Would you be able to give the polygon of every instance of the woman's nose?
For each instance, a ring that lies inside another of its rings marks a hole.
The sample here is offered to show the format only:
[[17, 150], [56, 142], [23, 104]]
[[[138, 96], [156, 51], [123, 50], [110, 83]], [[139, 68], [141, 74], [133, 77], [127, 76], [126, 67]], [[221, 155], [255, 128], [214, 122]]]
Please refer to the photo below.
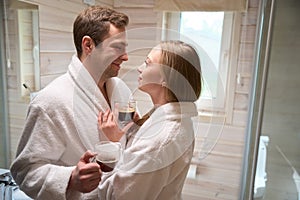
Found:
[[144, 63], [138, 67], [137, 70], [139, 73], [142, 73], [146, 66], [146, 64]]

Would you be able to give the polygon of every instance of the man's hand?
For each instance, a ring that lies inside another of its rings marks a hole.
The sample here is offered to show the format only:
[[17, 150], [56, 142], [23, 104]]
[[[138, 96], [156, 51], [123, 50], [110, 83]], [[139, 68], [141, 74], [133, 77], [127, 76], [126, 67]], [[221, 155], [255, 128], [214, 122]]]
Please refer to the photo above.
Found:
[[96, 155], [89, 151], [86, 151], [82, 156], [76, 166], [76, 167], [72, 172], [69, 182], [68, 189], [70, 189], [81, 192], [86, 193], [90, 192], [95, 189], [97, 188], [101, 179], [101, 175], [102, 173], [100, 167], [97, 163], [90, 163], [89, 159]]

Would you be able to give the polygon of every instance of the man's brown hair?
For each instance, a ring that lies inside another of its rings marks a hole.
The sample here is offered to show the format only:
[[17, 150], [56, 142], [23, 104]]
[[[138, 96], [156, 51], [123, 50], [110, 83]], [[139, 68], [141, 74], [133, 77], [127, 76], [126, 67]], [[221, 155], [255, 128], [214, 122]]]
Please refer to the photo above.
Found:
[[80, 13], [75, 20], [73, 26], [73, 36], [74, 42], [77, 52], [79, 58], [82, 54], [82, 49], [81, 44], [83, 36], [88, 36], [92, 38], [96, 46], [103, 41], [103, 39], [109, 32], [110, 28], [110, 24], [113, 24], [117, 28], [124, 28], [128, 25], [129, 21], [128, 16], [122, 13], [116, 11], [112, 9], [99, 6], [92, 6], [87, 8]]

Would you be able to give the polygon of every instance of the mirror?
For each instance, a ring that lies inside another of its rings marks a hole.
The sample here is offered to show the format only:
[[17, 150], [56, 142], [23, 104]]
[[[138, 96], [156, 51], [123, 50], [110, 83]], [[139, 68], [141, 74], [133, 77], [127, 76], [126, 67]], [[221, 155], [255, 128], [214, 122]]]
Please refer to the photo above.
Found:
[[20, 95], [22, 99], [28, 99], [31, 93], [40, 89], [40, 80], [39, 71], [40, 67], [39, 50], [39, 27], [38, 6], [31, 4], [21, 2], [17, 1], [12, 1], [9, 8], [11, 9], [14, 15], [14, 21], [17, 32], [15, 36], [14, 36], [18, 44], [16, 47], [16, 58], [11, 58], [11, 60], [15, 60], [17, 66], [20, 66], [18, 75], [17, 79], [19, 88]]

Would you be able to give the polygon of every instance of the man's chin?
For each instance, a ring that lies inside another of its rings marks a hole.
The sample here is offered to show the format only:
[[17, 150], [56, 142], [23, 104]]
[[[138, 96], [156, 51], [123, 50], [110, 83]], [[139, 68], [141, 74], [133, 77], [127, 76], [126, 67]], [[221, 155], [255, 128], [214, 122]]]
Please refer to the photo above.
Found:
[[117, 77], [119, 73], [119, 71], [117, 71], [113, 73], [112, 72], [111, 77]]

